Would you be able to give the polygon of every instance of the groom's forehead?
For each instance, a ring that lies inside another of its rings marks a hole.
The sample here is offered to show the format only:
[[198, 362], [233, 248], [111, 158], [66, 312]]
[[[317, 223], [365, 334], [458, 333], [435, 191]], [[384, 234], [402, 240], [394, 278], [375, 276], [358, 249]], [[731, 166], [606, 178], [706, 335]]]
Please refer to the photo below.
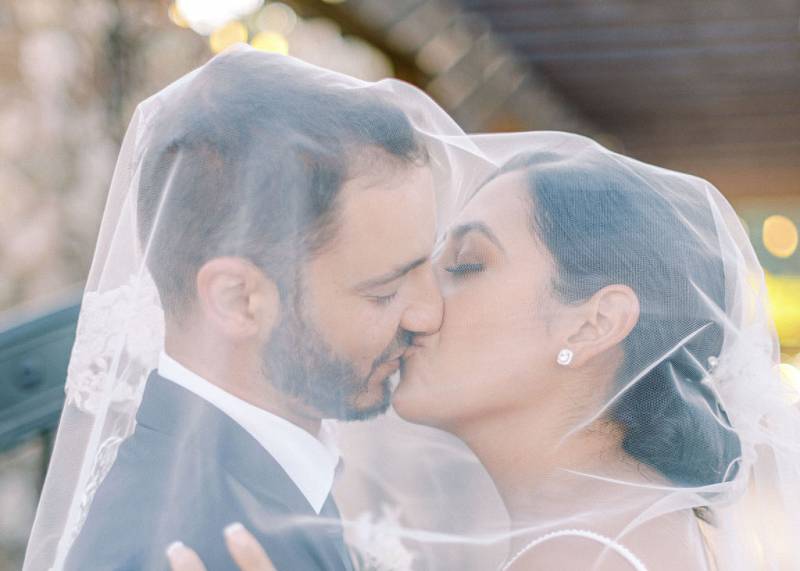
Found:
[[356, 179], [346, 182], [339, 199], [335, 232], [330, 245], [322, 255], [341, 264], [340, 269], [359, 279], [368, 279], [430, 257], [435, 239], [435, 207], [433, 201], [432, 179], [422, 169], [415, 167], [395, 171], [395, 177], [382, 180]]
[[344, 240], [359, 242], [366, 238], [374, 243], [387, 239], [395, 246], [402, 246], [404, 242], [416, 243], [428, 241], [431, 226], [435, 224], [435, 210], [432, 179], [427, 168], [409, 166], [393, 171], [382, 177], [360, 177], [346, 182], [342, 190], [338, 211], [339, 233]]

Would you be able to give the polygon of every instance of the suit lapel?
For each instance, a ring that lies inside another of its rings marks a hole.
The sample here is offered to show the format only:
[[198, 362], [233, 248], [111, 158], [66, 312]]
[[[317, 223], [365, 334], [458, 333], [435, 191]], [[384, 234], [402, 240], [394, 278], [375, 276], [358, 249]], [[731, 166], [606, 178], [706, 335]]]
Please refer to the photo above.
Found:
[[305, 515], [314, 514], [313, 508], [280, 465], [247, 431], [216, 407], [193, 393], [153, 372], [148, 380], [136, 422], [171, 438], [196, 448], [196, 454], [205, 456], [210, 464], [230, 474], [259, 499], [283, 504], [293, 512]]
[[[351, 571], [353, 570], [352, 560], [344, 542], [341, 525], [337, 524], [331, 528], [331, 544], [335, 549], [344, 569]], [[341, 516], [332, 494], [328, 497], [320, 512], [320, 516], [337, 522], [341, 522]]]
[[[305, 497], [275, 459], [244, 429], [216, 407], [188, 390], [160, 376], [154, 371], [148, 380], [137, 416], [137, 423], [178, 441], [176, 448], [190, 447], [208, 463], [209, 468], [224, 471], [237, 481], [260, 507], [282, 505], [288, 516], [313, 517], [318, 516]], [[351, 571], [353, 567], [342, 537], [339, 511], [330, 495], [319, 515], [333, 523], [329, 526], [323, 526], [320, 533], [310, 533], [326, 540], [319, 543], [321, 548], [328, 553], [327, 560], [341, 562], [340, 569]]]

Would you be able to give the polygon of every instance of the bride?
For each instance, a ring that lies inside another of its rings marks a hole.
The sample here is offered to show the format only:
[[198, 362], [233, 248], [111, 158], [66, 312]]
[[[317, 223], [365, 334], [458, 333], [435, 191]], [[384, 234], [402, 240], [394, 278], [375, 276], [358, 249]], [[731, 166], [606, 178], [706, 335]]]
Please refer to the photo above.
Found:
[[[708, 569], [700, 526], [704, 516], [685, 494], [685, 488], [720, 485], [734, 477], [742, 450], [709, 375], [723, 345], [724, 271], [707, 194], [694, 180], [620, 158], [593, 144], [565, 136], [551, 136], [565, 141], [569, 152], [532, 151], [513, 158], [475, 194], [452, 229], [440, 260], [446, 312], [442, 327], [407, 363], [393, 406], [406, 419], [440, 426], [460, 437], [474, 451], [496, 483], [516, 529], [525, 530], [511, 546], [515, 555], [509, 569], [550, 568], [568, 562], [577, 569], [612, 569], [633, 567], [653, 569]], [[530, 531], [542, 536], [571, 529], [578, 531], [531, 546]]]
[[[445, 308], [442, 327], [433, 334], [417, 336], [402, 362], [401, 381], [392, 398], [395, 411], [408, 421], [440, 428], [460, 438], [476, 454], [497, 487], [512, 521], [511, 554], [501, 569], [689, 570], [799, 569], [790, 548], [797, 526], [798, 487], [797, 410], [788, 404], [774, 369], [778, 349], [766, 307], [762, 273], [739, 221], [723, 197], [706, 181], [622, 157], [583, 137], [557, 133], [476, 136], [471, 142], [500, 167], [466, 196], [435, 257]], [[226, 534], [231, 553], [244, 571], [270, 570], [268, 558], [242, 527], [232, 526]], [[177, 543], [168, 552], [174, 571], [203, 569], [191, 550]]]

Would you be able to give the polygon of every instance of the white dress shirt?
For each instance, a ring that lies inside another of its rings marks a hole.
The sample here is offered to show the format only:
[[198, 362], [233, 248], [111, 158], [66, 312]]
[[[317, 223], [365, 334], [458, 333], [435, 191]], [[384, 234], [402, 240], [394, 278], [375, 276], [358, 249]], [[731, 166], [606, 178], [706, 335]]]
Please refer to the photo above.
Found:
[[329, 421], [323, 421], [320, 433], [316, 438], [305, 430], [286, 420], [251, 404], [231, 394], [196, 374], [162, 351], [158, 368], [159, 375], [193, 393], [216, 407], [247, 431], [280, 465], [318, 514], [331, 491], [339, 459], [339, 451], [336, 444], [334, 425]]

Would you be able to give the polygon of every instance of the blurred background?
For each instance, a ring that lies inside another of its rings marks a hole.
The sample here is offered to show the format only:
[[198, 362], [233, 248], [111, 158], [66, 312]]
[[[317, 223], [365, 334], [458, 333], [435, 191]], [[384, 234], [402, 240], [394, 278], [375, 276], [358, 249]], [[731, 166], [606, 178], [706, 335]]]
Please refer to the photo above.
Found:
[[20, 569], [63, 395], [64, 374], [82, 282], [87, 274], [118, 147], [136, 104], [234, 42], [248, 42], [258, 49], [284, 53], [368, 80], [394, 76], [422, 87], [469, 132], [547, 129], [581, 132], [633, 157], [708, 178], [729, 198], [744, 223], [768, 277], [769, 295], [782, 346], [781, 374], [790, 399], [800, 400], [800, 73], [800, 4], [794, 0], [433, 0], [178, 0], [2, 0], [0, 7], [0, 571]]

